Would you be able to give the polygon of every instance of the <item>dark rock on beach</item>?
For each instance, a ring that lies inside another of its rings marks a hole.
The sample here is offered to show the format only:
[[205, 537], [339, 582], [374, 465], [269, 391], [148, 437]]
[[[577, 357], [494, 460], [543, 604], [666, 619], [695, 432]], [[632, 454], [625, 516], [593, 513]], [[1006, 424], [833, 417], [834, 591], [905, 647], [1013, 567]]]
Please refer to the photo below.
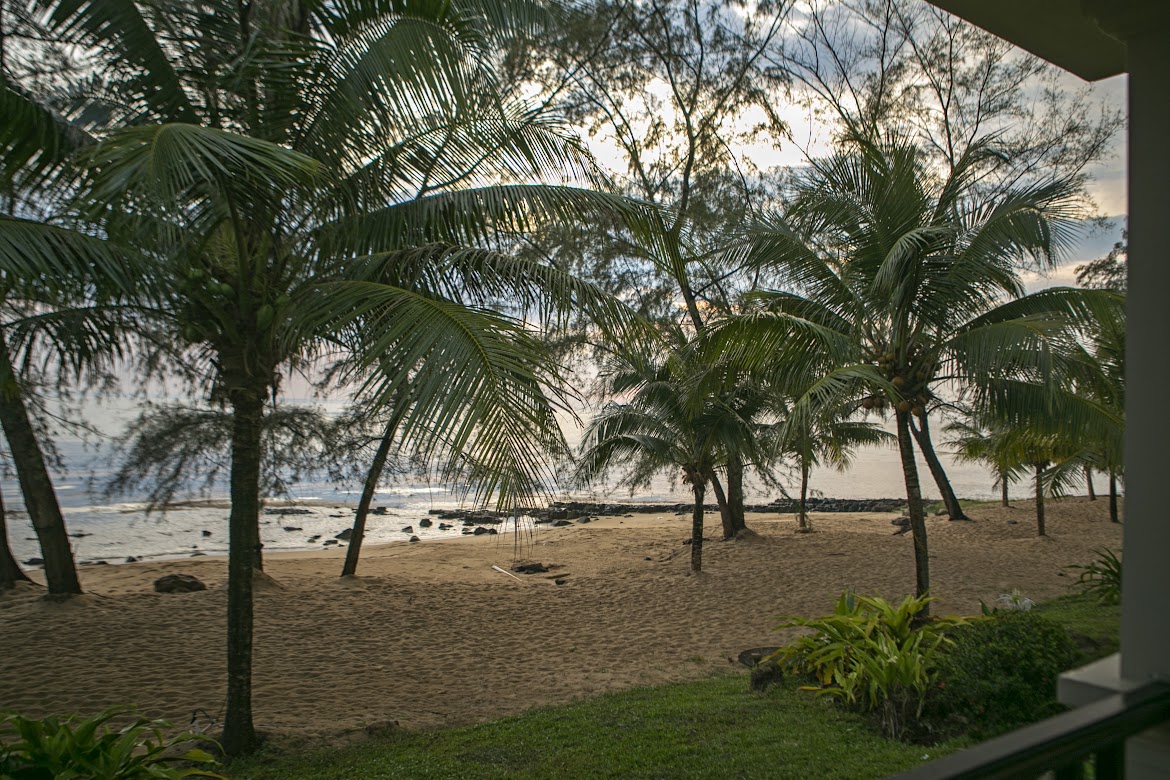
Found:
[[287, 532], [302, 531], [303, 529], [302, 527], [292, 526], [283, 526], [283, 530]]
[[194, 576], [185, 574], [170, 574], [162, 577], [154, 581], [154, 590], [159, 593], [187, 593], [207, 590], [207, 586]]
[[32, 557], [23, 562], [28, 566], [38, 566], [44, 564], [44, 559], [39, 557]]
[[572, 523], [565, 519], [561, 519], [552, 524], [555, 527], [560, 527], [572, 525]]
[[527, 574], [544, 573], [550, 571], [547, 567], [537, 561], [533, 563], [519, 564], [513, 566], [512, 569], [514, 572]]
[[419, 542], [420, 540], [418, 536], [411, 536], [409, 540], [410, 544], [411, 543]]
[[348, 528], [338, 533], [334, 538], [335, 540], [344, 541], [349, 541], [351, 537], [353, 532], [353, 528]]
[[419, 528], [424, 528], [431, 527], [434, 523], [429, 519], [423, 518], [418, 521]]
[[213, 534], [210, 531], [206, 530], [202, 530], [201, 532], [201, 536], [205, 537], [209, 537]]
[[265, 509], [265, 514], [286, 516], [287, 515], [305, 515], [312, 514], [312, 511], [308, 509], [296, 507], [279, 507], [277, 508], [269, 508]]
[[477, 526], [473, 531], [473, 535], [483, 535], [489, 533], [489, 529], [485, 528], [481, 526]]
[[412, 534], [414, 531], [412, 526], [406, 526], [401, 529], [403, 533], [405, 533]]

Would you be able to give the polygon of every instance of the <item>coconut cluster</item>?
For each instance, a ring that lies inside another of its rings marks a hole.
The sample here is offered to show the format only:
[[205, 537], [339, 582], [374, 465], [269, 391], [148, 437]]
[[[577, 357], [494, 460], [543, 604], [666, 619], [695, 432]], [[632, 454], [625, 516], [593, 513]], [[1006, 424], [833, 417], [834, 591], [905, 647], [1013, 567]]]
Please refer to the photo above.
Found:
[[[870, 355], [872, 361], [883, 375], [898, 392], [899, 397], [894, 405], [898, 412], [910, 412], [917, 416], [922, 417], [930, 397], [928, 385], [933, 370], [917, 355], [908, 355], [900, 361], [895, 351], [875, 352]], [[862, 407], [868, 410], [883, 410], [887, 403], [885, 396], [878, 394], [866, 397], [862, 402]]]

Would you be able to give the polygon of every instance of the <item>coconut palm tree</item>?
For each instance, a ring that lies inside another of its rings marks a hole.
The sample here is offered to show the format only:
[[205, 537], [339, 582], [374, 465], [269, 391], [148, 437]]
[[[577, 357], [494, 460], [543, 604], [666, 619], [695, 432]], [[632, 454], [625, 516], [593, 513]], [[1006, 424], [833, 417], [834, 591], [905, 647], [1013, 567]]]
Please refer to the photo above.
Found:
[[[913, 145], [895, 140], [881, 145], [862, 141], [830, 159], [816, 161], [798, 182], [786, 213], [757, 226], [748, 236], [748, 253], [759, 267], [770, 269], [790, 291], [757, 294], [753, 312], [728, 322], [716, 343], [756, 369], [771, 363], [775, 374], [804, 382], [808, 404], [850, 392], [863, 407], [893, 408], [915, 548], [917, 593], [929, 590], [927, 539], [910, 419], [925, 419], [939, 383], [986, 388], [983, 403], [1002, 406], [1021, 397], [1000, 392], [1008, 378], [1033, 372], [1058, 373], [1066, 364], [1061, 355], [1075, 346], [1079, 327], [1105, 309], [1116, 310], [1116, 296], [1056, 288], [1024, 297], [1018, 270], [1023, 257], [1050, 264], [1069, 235], [1074, 211], [1072, 182], [1053, 181], [999, 194], [994, 202], [983, 202], [970, 195], [984, 157], [994, 153], [987, 145], [974, 145], [946, 178], [935, 178]], [[1026, 411], [1012, 406], [1013, 416]]]
[[752, 420], [741, 415], [729, 393], [720, 393], [719, 370], [697, 361], [695, 352], [687, 349], [681, 329], [655, 353], [624, 351], [616, 358], [607, 382], [609, 394], [624, 400], [609, 403], [590, 422], [583, 436], [577, 474], [586, 481], [600, 478], [616, 466], [625, 469], [622, 481], [632, 487], [642, 485], [658, 473], [674, 471], [691, 490], [693, 498], [691, 545], [691, 571], [701, 573], [705, 492], [719, 465], [726, 464], [730, 450], [750, 459], [756, 455]]
[[86, 214], [110, 236], [131, 240], [152, 256], [156, 291], [145, 303], [169, 325], [193, 377], [202, 377], [212, 401], [226, 405], [232, 416], [228, 637], [228, 692], [223, 745], [231, 755], [249, 752], [257, 743], [251, 715], [252, 577], [260, 563], [258, 534], [260, 442], [266, 403], [279, 389], [281, 374], [333, 349], [360, 349], [352, 363], [367, 402], [384, 405], [406, 384], [418, 389], [405, 431], [433, 444], [454, 465], [473, 463], [483, 492], [508, 502], [541, 479], [541, 447], [557, 437], [549, 397], [528, 360], [522, 316], [462, 302], [461, 285], [470, 278], [482, 289], [549, 290], [568, 300], [579, 289], [553, 270], [512, 260], [505, 251], [511, 233], [551, 218], [576, 218], [589, 206], [612, 207], [616, 201], [587, 191], [526, 185], [551, 171], [586, 171], [585, 155], [562, 127], [506, 96], [493, 73], [494, 42], [505, 31], [522, 31], [548, 18], [543, 8], [521, 1], [423, 4], [214, 2], [194, 6], [166, 3], [161, 9], [132, 3], [42, 3], [48, 26], [58, 35], [101, 56], [90, 75], [58, 109], [89, 128], [99, 142], [87, 151], [88, 176], [80, 193]]
[[829, 466], [843, 472], [851, 465], [855, 449], [861, 446], [871, 446], [887, 442], [893, 437], [877, 424], [848, 418], [856, 412], [853, 404], [824, 408], [813, 414], [793, 415], [781, 427], [782, 450], [796, 460], [800, 478], [798, 513], [798, 531], [805, 533], [813, 531], [808, 519], [807, 504], [810, 471], [814, 467]]

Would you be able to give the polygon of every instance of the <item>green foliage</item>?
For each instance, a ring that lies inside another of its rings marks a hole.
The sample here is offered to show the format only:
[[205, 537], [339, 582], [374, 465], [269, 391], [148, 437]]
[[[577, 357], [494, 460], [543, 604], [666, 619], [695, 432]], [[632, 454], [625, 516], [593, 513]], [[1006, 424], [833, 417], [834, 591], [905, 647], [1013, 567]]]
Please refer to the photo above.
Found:
[[847, 591], [841, 596], [832, 615], [815, 619], [790, 618], [778, 628], [799, 626], [813, 629], [814, 633], [804, 636], [765, 659], [814, 678], [819, 682], [818, 695], [832, 696], [861, 711], [880, 713], [883, 734], [891, 738], [900, 738], [911, 721], [919, 717], [927, 695], [933, 684], [940, 648], [948, 641], [947, 630], [967, 622], [959, 618], [922, 619], [921, 615], [932, 598], [908, 596], [896, 606], [880, 598], [859, 596]]
[[929, 718], [941, 725], [949, 723], [976, 738], [985, 739], [1054, 714], [1061, 708], [1055, 697], [1057, 676], [1077, 663], [1081, 656], [1075, 643], [1064, 628], [1034, 611], [1011, 610], [998, 612], [986, 620], [975, 621], [950, 633], [949, 647], [938, 658], [938, 688], [929, 705]]
[[1098, 558], [1086, 565], [1073, 565], [1066, 568], [1081, 571], [1073, 586], [1080, 592], [1095, 599], [1103, 605], [1114, 605], [1120, 603], [1121, 591], [1121, 561], [1114, 552], [1106, 548], [1099, 548]]
[[38, 720], [7, 713], [0, 716], [0, 777], [16, 780], [131, 780], [154, 778], [165, 780], [192, 777], [218, 778], [222, 776], [201, 768], [181, 767], [176, 764], [195, 764], [214, 765], [214, 758], [205, 751], [193, 748], [179, 753], [179, 745], [203, 738], [193, 733], [167, 737], [164, 732], [170, 724], [136, 717], [118, 730], [110, 722], [131, 714], [127, 708], [115, 707], [87, 719], [78, 716], [48, 717]]

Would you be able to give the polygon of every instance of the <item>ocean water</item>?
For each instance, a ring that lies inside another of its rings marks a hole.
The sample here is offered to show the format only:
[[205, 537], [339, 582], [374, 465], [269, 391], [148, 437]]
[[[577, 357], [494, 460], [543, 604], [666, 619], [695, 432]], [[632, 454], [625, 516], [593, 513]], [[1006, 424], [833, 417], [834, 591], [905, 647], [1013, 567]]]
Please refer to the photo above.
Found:
[[[228, 503], [225, 486], [209, 494], [198, 494], [166, 511], [147, 512], [144, 496], [125, 496], [111, 502], [100, 495], [111, 469], [105, 454], [92, 451], [76, 441], [60, 441], [58, 447], [67, 468], [53, 477], [78, 562], [122, 563], [129, 558], [154, 559], [227, 554]], [[267, 551], [315, 550], [350, 526], [362, 486], [307, 481], [294, 486], [288, 500], [272, 501], [261, 518], [262, 541]], [[380, 513], [369, 517], [366, 539], [369, 544], [407, 542], [412, 534], [423, 540], [459, 536], [463, 528], [456, 522], [451, 530], [439, 530], [439, 518], [431, 517], [434, 525], [425, 529], [418, 524], [433, 510], [471, 509], [458, 493], [445, 486], [399, 480], [381, 485], [373, 504]], [[813, 472], [809, 485], [814, 496], [855, 499], [905, 496], [898, 452], [893, 446], [861, 449], [847, 473], [824, 468]], [[689, 489], [674, 474], [664, 473], [635, 493], [613, 483], [586, 487], [570, 484], [556, 485], [551, 493], [555, 499], [604, 502], [686, 503], [691, 500]], [[19, 560], [26, 561], [41, 555], [14, 478], [4, 478], [3, 491], [11, 548]], [[956, 462], [945, 450], [940, 453], [957, 494], [962, 498], [987, 499], [999, 497], [992, 474], [977, 464]], [[749, 477], [745, 486], [748, 503], [765, 504], [783, 495], [778, 490], [765, 488]], [[925, 497], [938, 499], [937, 491], [923, 462], [918, 464]], [[795, 473], [783, 485], [794, 496], [800, 487]], [[1012, 485], [1012, 496], [1029, 494], [1030, 485]]]

